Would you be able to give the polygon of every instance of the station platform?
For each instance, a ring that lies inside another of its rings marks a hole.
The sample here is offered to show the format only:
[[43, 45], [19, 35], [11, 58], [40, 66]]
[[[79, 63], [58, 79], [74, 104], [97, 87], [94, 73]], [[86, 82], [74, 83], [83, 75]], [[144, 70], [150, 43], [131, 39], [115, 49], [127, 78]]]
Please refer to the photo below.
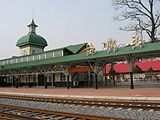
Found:
[[71, 89], [63, 88], [50, 88], [44, 89], [44, 87], [35, 87], [31, 88], [25, 87], [14, 88], [8, 87], [1, 87], [0, 90], [0, 94], [8, 94], [13, 95], [13, 94], [17, 95], [30, 96], [49, 97], [59, 97], [76, 98], [101, 99], [114, 99], [131, 100], [135, 100], [154, 101], [160, 101], [160, 88], [137, 88], [133, 89], [127, 88], [101, 88], [97, 89], [91, 88], [69, 88]]

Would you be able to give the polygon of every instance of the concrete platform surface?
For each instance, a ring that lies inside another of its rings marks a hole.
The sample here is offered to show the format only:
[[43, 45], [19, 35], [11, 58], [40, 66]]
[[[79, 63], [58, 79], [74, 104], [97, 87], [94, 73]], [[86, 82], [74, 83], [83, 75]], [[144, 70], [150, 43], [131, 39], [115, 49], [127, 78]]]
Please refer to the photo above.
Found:
[[1, 87], [0, 90], [0, 94], [7, 94], [26, 95], [34, 96], [59, 97], [65, 97], [84, 98], [90, 98], [109, 99], [117, 99], [136, 100], [153, 100], [160, 101], [160, 88], [137, 88], [133, 89], [127, 88], [101, 88], [97, 89], [91, 88], [69, 88], [71, 89], [63, 88], [49, 88], [45, 89], [42, 87], [38, 87], [30, 88], [26, 87], [12, 88], [7, 88]]

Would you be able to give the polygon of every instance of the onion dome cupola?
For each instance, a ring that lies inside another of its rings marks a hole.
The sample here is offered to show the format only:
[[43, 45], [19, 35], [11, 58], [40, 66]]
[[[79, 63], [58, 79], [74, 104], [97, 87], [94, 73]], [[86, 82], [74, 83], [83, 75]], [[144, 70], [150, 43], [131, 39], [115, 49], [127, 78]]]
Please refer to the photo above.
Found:
[[20, 49], [20, 54], [23, 55], [27, 55], [36, 53], [41, 52], [43, 52], [45, 47], [47, 46], [47, 42], [44, 38], [39, 35], [36, 34], [36, 27], [38, 27], [35, 23], [33, 19], [32, 19], [31, 23], [28, 25], [29, 29], [29, 33], [26, 35], [22, 37], [17, 41], [16, 46], [18, 46]]

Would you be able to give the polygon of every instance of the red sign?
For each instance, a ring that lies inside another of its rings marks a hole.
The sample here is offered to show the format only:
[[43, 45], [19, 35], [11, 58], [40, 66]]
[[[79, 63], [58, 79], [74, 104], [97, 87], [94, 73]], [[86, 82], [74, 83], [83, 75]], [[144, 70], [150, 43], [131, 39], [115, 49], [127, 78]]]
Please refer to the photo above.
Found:
[[73, 73], [74, 72], [86, 72], [91, 71], [91, 68], [88, 66], [85, 66], [81, 67], [71, 68], [70, 67], [69, 72]]

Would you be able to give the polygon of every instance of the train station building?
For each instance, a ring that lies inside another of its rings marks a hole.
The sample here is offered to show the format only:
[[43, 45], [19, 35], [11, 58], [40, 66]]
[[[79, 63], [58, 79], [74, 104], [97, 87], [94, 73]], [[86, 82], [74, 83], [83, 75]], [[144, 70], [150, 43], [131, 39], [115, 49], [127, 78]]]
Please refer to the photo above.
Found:
[[138, 45], [137, 44], [120, 47], [115, 46], [114, 42], [107, 47], [107, 49], [99, 51], [96, 51], [92, 43], [82, 43], [74, 45], [65, 46], [62, 48], [45, 51], [43, 50], [48, 45], [46, 39], [36, 33], [36, 28], [37, 26], [33, 19], [29, 25], [29, 31], [26, 35], [17, 40], [16, 46], [19, 47], [20, 55], [11, 57], [6, 59], [0, 60], [0, 86], [13, 86], [17, 88], [19, 87], [26, 86], [32, 87], [37, 86], [44, 86], [46, 89], [48, 86], [59, 87], [68, 87], [66, 88], [75, 87], [94, 87], [97, 89], [99, 85], [104, 87], [109, 86], [113, 86], [120, 85], [125, 83], [133, 89], [134, 87], [134, 82], [138, 84], [142, 83], [146, 84], [146, 82], [152, 83], [157, 82], [155, 84], [159, 83], [160, 59], [159, 61], [160, 53], [160, 42], [154, 43], [145, 43]]

